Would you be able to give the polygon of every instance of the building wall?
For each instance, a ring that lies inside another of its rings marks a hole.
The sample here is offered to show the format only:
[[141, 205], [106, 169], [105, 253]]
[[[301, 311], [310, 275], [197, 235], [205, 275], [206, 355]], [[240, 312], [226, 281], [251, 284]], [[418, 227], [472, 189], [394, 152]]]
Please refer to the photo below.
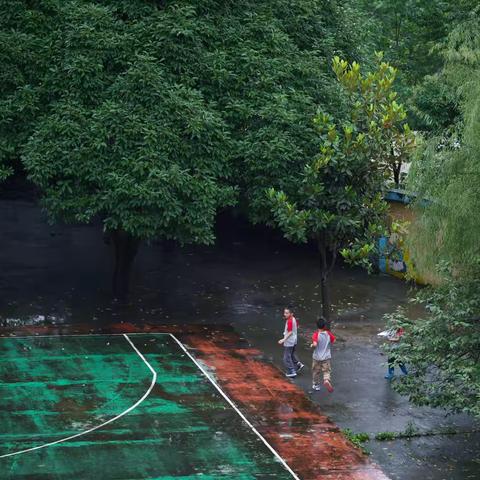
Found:
[[[388, 237], [382, 237], [379, 242], [380, 257], [379, 260], [379, 267], [380, 271], [390, 274], [399, 278], [413, 280], [419, 284], [424, 284], [429, 283], [428, 279], [420, 275], [416, 272], [408, 250], [405, 245], [406, 234], [391, 232]], [[406, 193], [399, 190], [392, 190], [387, 193], [386, 198], [389, 205], [389, 214], [391, 221], [406, 222], [408, 229], [408, 224], [414, 220], [416, 214], [408, 206], [410, 202], [410, 198]]]

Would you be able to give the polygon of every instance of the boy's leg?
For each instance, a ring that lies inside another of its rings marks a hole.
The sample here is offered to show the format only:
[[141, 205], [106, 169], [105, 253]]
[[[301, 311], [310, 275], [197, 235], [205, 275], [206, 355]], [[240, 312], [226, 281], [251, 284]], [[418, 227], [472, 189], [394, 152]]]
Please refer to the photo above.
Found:
[[334, 390], [332, 385], [331, 382], [331, 364], [330, 360], [326, 360], [322, 362], [322, 368], [324, 384], [327, 389], [330, 393]]
[[408, 371], [404, 363], [400, 361], [399, 360], [398, 364], [401, 370], [404, 375], [408, 375]]
[[389, 380], [393, 378], [394, 376], [394, 369], [395, 357], [389, 357], [388, 360], [388, 371], [386, 375], [385, 374], [385, 378]]
[[314, 359], [313, 358], [312, 365], [312, 388], [316, 390], [320, 389], [321, 381], [321, 366], [320, 362]]
[[296, 348], [296, 345], [290, 348], [292, 348], [291, 352], [291, 356], [293, 364], [296, 365], [299, 363], [298, 357], [297, 359], [295, 352]]
[[292, 347], [292, 361], [295, 367], [295, 369], [297, 372], [303, 368], [304, 367], [303, 363], [301, 363], [296, 355], [295, 350], [296, 352], [296, 345]]
[[286, 375], [292, 377], [296, 376], [296, 371], [295, 366], [292, 360], [292, 349], [295, 347], [290, 347], [286, 346], [288, 347], [284, 347], [284, 353], [283, 360], [286, 371]]

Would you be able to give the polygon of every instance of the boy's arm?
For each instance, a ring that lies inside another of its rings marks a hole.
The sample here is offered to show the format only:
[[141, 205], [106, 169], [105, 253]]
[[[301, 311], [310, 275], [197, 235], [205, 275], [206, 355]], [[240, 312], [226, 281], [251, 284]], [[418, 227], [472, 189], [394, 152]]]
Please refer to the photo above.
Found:
[[312, 335], [312, 342], [310, 346], [311, 348], [315, 348], [318, 344], [318, 334], [317, 332]]
[[293, 333], [293, 321], [290, 317], [287, 322], [287, 332], [284, 336], [283, 338], [278, 341], [279, 344], [283, 344]]
[[289, 331], [283, 338], [278, 341], [279, 344], [283, 344], [293, 333], [293, 331]]

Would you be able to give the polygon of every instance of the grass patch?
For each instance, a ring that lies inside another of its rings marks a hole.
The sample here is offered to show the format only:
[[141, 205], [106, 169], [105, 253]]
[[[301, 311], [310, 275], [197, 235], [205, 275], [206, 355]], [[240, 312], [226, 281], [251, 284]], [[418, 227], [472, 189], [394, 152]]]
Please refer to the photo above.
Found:
[[408, 438], [409, 438], [420, 435], [419, 434], [419, 430], [415, 423], [411, 421], [409, 421], [405, 430], [402, 436]]
[[354, 433], [352, 430], [347, 428], [341, 431], [346, 436], [349, 441], [362, 450], [365, 454], [369, 455], [370, 453], [365, 447], [364, 443], [370, 440], [370, 437], [368, 433], [362, 432], [358, 433]]
[[387, 431], [385, 432], [380, 432], [375, 435], [375, 439], [381, 441], [387, 441], [396, 439], [398, 434], [394, 433], [396, 432], [391, 432]]

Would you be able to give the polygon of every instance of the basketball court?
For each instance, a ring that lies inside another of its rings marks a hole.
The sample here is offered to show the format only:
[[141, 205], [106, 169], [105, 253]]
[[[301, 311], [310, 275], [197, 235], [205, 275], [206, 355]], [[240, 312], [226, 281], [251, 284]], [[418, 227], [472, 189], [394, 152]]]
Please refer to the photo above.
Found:
[[286, 464], [207, 374], [203, 366], [192, 357], [178, 339], [170, 334], [123, 334], [117, 335], [94, 335], [0, 338], [0, 468], [2, 479], [110, 479], [227, 478], [265, 478], [290, 479], [296, 477]]
[[223, 479], [386, 480], [384, 473], [345, 438], [337, 426], [321, 413], [299, 388], [232, 331], [190, 326], [165, 327], [122, 324], [92, 333], [87, 326], [74, 330], [70, 327], [29, 331], [5, 331], [0, 339], [0, 479], [5, 480], [92, 480]]

